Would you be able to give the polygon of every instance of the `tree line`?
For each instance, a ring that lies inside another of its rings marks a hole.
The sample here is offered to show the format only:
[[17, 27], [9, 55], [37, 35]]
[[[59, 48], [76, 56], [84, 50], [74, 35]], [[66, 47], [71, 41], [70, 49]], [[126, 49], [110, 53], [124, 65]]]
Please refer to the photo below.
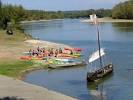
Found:
[[98, 9], [96, 10], [92, 9], [88, 10], [74, 11], [52, 11], [36, 10], [28, 10], [24, 8], [20, 5], [16, 6], [18, 5], [4, 4], [2, 4], [1, 0], [0, 1], [0, 28], [6, 29], [9, 21], [10, 22], [11, 22], [13, 27], [15, 27], [19, 28], [18, 22], [25, 20], [32, 20], [51, 19], [55, 19], [72, 18], [88, 18], [90, 14], [94, 14], [93, 13], [97, 14], [98, 17], [110, 17], [118, 19], [120, 18], [129, 19], [133, 19], [133, 0], [131, 0], [121, 3], [117, 4], [113, 9]]
[[74, 11], [64, 11], [63, 14], [64, 12], [64, 17], [67, 18], [88, 18], [89, 16], [90, 15], [94, 13], [99, 17], [101, 18], [102, 17], [111, 17], [111, 11], [112, 13], [111, 9], [100, 9], [96, 10], [92, 9], [90, 9], [88, 10]]
[[60, 11], [56, 12], [49, 12], [41, 10], [30, 10], [24, 9], [20, 4], [19, 6], [15, 5], [9, 5], [11, 4], [6, 5], [2, 4], [1, 0], [0, 2], [0, 28], [6, 29], [8, 25], [9, 22], [11, 22], [13, 26], [14, 27], [19, 28], [19, 25], [18, 24], [20, 21], [29, 20], [29, 21], [32, 20], [49, 19], [59, 19], [64, 18], [63, 12], [62, 14]]
[[51, 19], [55, 19], [72, 18], [86, 18], [84, 17], [88, 18], [89, 16], [89, 14], [95, 13], [100, 17], [111, 16], [111, 10], [109, 9], [100, 9], [96, 10], [92, 9], [88, 10], [74, 11], [52, 11], [36, 10], [28, 10], [24, 8], [20, 5], [3, 4], [2, 4], [1, 0], [0, 1], [0, 28], [6, 29], [8, 25], [8, 22], [11, 22], [13, 27], [18, 28], [20, 28], [18, 24], [21, 21], [28, 20], [28, 21], [32, 20]]
[[130, 1], [126, 1], [122, 3], [117, 4], [112, 10], [112, 18], [117, 19], [133, 19], [133, 0], [128, 0]]

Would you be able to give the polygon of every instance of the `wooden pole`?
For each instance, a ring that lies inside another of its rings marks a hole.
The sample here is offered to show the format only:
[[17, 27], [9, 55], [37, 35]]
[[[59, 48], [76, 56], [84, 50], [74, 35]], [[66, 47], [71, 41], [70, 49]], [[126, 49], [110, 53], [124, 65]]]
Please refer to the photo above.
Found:
[[100, 59], [100, 63], [101, 69], [103, 66], [101, 55], [101, 51], [100, 38], [100, 34], [98, 24], [96, 24], [97, 34], [98, 45], [99, 55]]

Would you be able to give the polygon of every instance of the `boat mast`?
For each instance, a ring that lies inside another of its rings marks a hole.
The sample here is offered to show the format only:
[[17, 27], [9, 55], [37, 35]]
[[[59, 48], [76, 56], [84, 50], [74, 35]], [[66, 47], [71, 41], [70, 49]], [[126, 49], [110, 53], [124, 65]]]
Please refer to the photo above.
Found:
[[99, 61], [101, 62], [99, 62], [102, 69], [103, 66], [101, 54], [101, 50], [100, 39], [100, 34], [98, 24], [98, 20], [96, 14], [92, 14], [91, 16], [90, 14], [90, 20], [96, 27], [97, 32], [97, 36], [98, 48], [99, 56], [100, 60]]
[[[100, 59], [100, 63], [101, 69], [103, 66], [101, 54], [101, 50], [100, 47], [101, 49], [100, 40], [100, 33], [98, 25], [98, 23], [94, 24], [96, 25], [97, 33], [98, 46], [99, 54]], [[95, 16], [96, 16], [96, 15], [95, 14]], [[97, 20], [97, 19], [96, 18], [96, 20]]]

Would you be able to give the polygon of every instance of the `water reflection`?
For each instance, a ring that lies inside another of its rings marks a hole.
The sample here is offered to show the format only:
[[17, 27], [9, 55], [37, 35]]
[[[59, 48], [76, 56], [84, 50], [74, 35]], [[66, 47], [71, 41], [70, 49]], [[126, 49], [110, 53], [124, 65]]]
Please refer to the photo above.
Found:
[[22, 26], [25, 30], [38, 30], [43, 29], [56, 28], [57, 27], [62, 28], [63, 27], [63, 23], [61, 22], [64, 20], [57, 21], [55, 20], [51, 21], [43, 21], [39, 22], [27, 23], [23, 23]]
[[127, 23], [125, 22], [123, 23], [112, 23], [113, 28], [118, 31], [123, 33], [126, 32], [133, 32], [133, 23], [129, 22], [131, 23]]
[[87, 87], [90, 94], [93, 100], [107, 100], [107, 97], [106, 92], [104, 88], [104, 82], [108, 80], [109, 78], [113, 76], [113, 73], [110, 73], [109, 75], [95, 82], [87, 82]]

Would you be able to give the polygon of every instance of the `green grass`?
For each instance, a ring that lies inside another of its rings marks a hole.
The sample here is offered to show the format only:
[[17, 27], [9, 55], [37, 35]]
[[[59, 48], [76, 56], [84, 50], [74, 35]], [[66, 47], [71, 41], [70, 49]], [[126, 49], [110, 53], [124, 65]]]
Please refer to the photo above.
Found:
[[9, 62], [4, 63], [6, 62], [0, 63], [0, 74], [12, 77], [17, 78], [21, 75], [21, 72], [26, 70], [32, 68], [33, 64], [31, 61], [15, 61], [11, 62], [7, 61]]
[[28, 73], [31, 69], [31, 71], [35, 69], [43, 69], [41, 68], [46, 69], [48, 66], [45, 64], [36, 63], [33, 61], [29, 61], [15, 60], [9, 60], [9, 58], [6, 62], [5, 59], [2, 63], [0, 60], [0, 74], [3, 75], [15, 78], [19, 78], [28, 71]]

